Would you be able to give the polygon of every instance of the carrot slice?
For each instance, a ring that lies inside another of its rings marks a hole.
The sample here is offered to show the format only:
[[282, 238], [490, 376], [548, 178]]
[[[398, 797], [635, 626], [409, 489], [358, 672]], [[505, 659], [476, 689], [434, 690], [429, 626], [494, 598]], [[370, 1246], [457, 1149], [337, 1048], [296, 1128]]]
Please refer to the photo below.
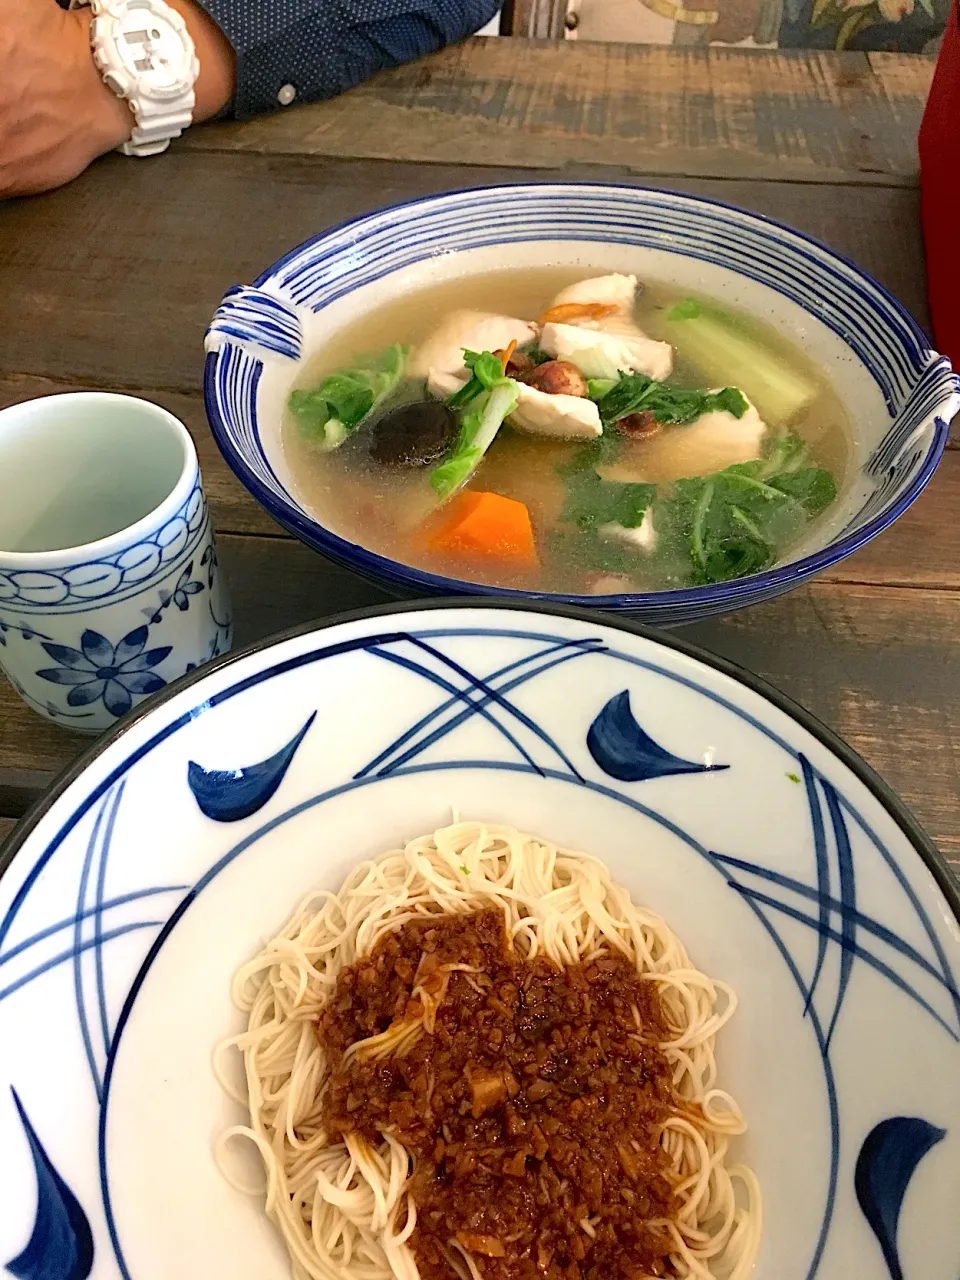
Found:
[[529, 511], [523, 502], [494, 493], [468, 491], [459, 495], [444, 508], [441, 522], [432, 532], [428, 541], [429, 549], [458, 556], [494, 558], [535, 566], [538, 562]]
[[505, 374], [512, 357], [517, 347], [517, 342], [514, 338], [509, 344], [505, 351], [494, 353], [500, 356], [503, 369]]
[[551, 323], [568, 323], [580, 320], [600, 320], [617, 312], [617, 306], [609, 304], [591, 303], [564, 303], [552, 307], [542, 314], [539, 320], [541, 326]]

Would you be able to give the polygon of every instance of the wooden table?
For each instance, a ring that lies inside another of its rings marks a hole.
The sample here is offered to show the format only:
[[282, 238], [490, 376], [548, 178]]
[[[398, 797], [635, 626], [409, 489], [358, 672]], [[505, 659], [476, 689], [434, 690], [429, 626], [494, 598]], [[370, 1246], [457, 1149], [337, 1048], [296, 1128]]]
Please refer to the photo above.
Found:
[[[186, 421], [197, 443], [236, 609], [238, 645], [334, 612], [387, 599], [381, 592], [290, 539], [247, 495], [221, 461], [207, 428], [201, 394], [203, 329], [227, 285], [248, 281], [291, 245], [344, 218], [389, 202], [466, 185], [579, 177], [669, 187], [720, 198], [783, 219], [822, 238], [878, 276], [925, 325], [927, 316], [919, 222], [915, 137], [932, 70], [929, 61], [901, 56], [654, 48], [513, 40], [480, 40], [385, 75], [339, 100], [248, 123], [197, 128], [159, 160], [135, 161], [111, 156], [60, 193], [0, 207], [0, 404], [77, 387], [122, 388], [156, 399]], [[685, 629], [684, 636], [767, 677], [845, 737], [905, 799], [960, 872], [960, 452], [950, 450], [926, 493], [891, 532], [810, 585], [770, 604]], [[87, 742], [33, 715], [4, 683], [0, 687], [0, 836]]]

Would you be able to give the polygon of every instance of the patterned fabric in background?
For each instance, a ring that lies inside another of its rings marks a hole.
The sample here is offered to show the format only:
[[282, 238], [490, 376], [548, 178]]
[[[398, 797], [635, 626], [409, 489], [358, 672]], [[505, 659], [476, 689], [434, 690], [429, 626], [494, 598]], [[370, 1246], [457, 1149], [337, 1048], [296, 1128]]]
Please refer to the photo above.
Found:
[[278, 104], [332, 97], [372, 76], [377, 70], [417, 59], [478, 31], [494, 16], [502, 0], [201, 0], [204, 7], [224, 31], [237, 53], [238, 82], [233, 112], [241, 119], [278, 108]]
[[[936, 51], [946, 24], [950, 0], [612, 0], [624, 22], [624, 40], [692, 46], [726, 44], [761, 47], [883, 50], [920, 53]], [[582, 38], [589, 38], [589, 8], [601, 8], [606, 0], [582, 0], [580, 8]]]

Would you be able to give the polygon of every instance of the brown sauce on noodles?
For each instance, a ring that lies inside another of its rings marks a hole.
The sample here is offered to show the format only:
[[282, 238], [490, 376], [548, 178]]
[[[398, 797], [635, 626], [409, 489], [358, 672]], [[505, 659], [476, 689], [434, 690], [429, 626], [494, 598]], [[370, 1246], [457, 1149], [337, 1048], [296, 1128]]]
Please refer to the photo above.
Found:
[[[501, 914], [491, 910], [411, 922], [380, 940], [371, 954], [341, 972], [317, 1030], [334, 1069], [324, 1100], [324, 1120], [331, 1141], [352, 1132], [377, 1145], [388, 1131], [415, 1157], [411, 1187], [418, 1219], [410, 1243], [423, 1280], [448, 1280], [467, 1269], [452, 1240], [470, 1256], [483, 1280], [636, 1280], [672, 1274], [667, 1223], [678, 1210], [660, 1139], [663, 1122], [677, 1111], [669, 1066], [658, 1045], [667, 1037], [656, 984], [641, 979], [627, 959], [615, 953], [561, 968], [544, 958], [522, 960], [508, 945]], [[350, 1053], [348, 1047], [377, 1036], [383, 1038]]]

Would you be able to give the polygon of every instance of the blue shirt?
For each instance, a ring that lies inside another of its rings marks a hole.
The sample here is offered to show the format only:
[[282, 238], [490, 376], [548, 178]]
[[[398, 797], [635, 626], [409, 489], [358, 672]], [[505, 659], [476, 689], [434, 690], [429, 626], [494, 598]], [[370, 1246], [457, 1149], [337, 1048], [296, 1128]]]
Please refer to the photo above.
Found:
[[241, 119], [296, 102], [332, 97], [372, 76], [378, 70], [414, 60], [476, 32], [493, 17], [503, 0], [201, 0], [205, 9], [224, 32], [237, 54], [237, 86], [232, 110]]

